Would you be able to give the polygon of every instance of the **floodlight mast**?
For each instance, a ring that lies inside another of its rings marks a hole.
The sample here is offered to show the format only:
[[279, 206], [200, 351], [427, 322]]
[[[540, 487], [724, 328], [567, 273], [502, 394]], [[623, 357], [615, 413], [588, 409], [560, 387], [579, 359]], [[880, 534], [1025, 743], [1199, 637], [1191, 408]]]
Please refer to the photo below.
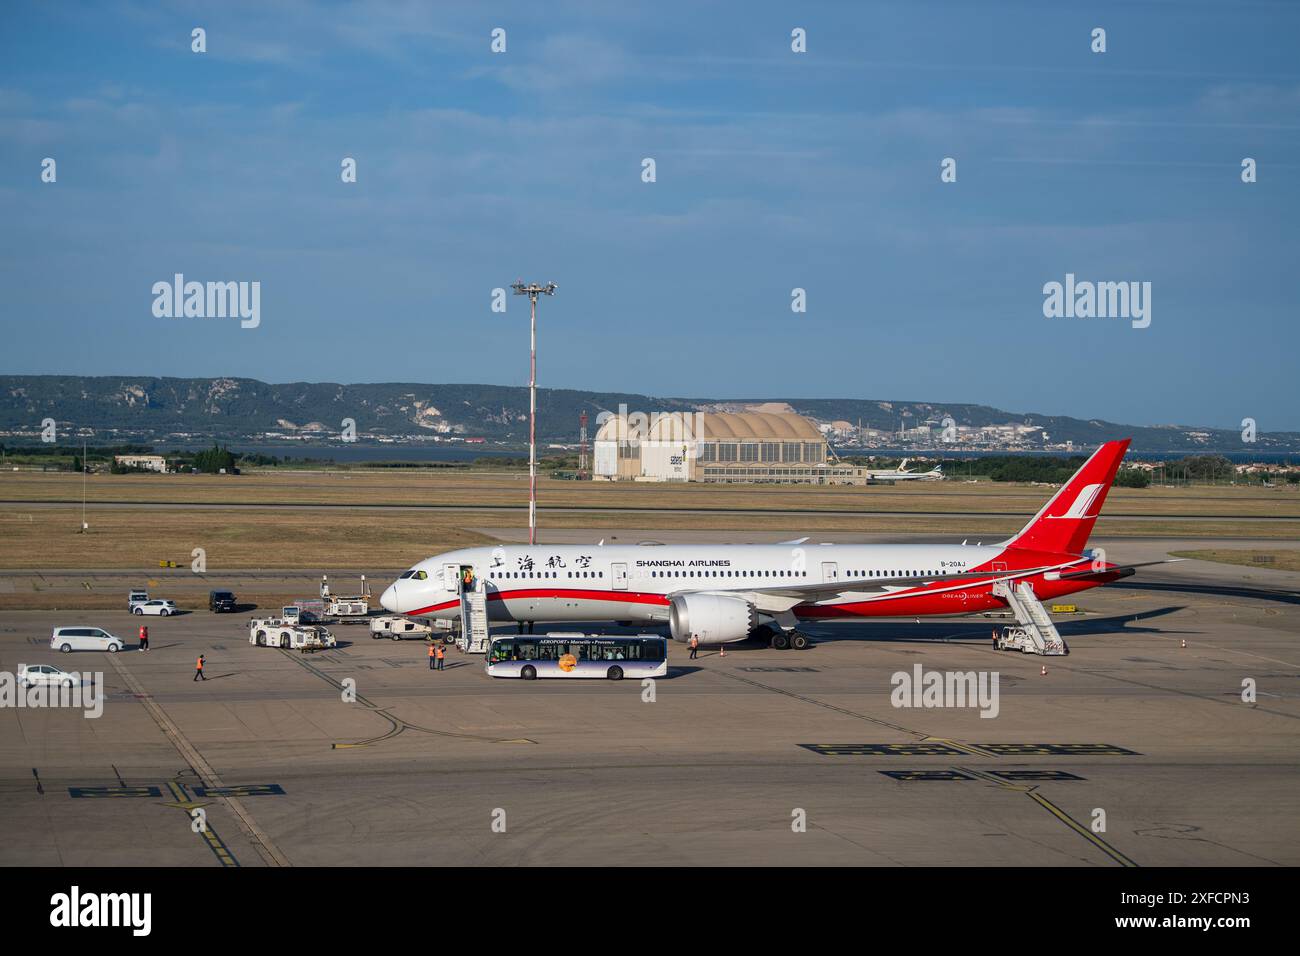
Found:
[[529, 509], [529, 544], [533, 546], [536, 542], [536, 347], [537, 343], [536, 322], [536, 308], [539, 295], [554, 295], [557, 286], [553, 281], [543, 285], [534, 283], [526, 284], [521, 279], [511, 286], [515, 295], [527, 295], [530, 300], [530, 444], [529, 467], [530, 486]]

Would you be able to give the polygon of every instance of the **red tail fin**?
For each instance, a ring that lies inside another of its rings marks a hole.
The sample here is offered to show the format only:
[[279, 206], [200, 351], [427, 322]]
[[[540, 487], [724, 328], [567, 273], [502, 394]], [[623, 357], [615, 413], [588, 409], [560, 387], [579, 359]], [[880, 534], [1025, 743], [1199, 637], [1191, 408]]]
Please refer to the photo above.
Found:
[[1007, 542], [1007, 546], [1048, 552], [1078, 555], [1083, 552], [1131, 439], [1103, 443], [1097, 450], [1019, 533]]

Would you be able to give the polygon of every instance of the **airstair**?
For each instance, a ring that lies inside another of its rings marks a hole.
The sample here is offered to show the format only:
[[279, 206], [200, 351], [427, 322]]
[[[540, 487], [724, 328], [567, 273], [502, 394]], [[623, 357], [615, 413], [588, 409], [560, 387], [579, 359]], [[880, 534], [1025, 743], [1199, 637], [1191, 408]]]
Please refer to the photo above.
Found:
[[1021, 581], [1014, 587], [1007, 581], [995, 581], [992, 586], [992, 593], [1006, 601], [1016, 620], [1018, 626], [1004, 628], [995, 641], [998, 650], [1015, 650], [1047, 656], [1063, 656], [1069, 654], [1069, 650], [1047, 611], [1037, 598], [1029, 582]]
[[476, 586], [469, 590], [462, 589], [460, 597], [460, 633], [457, 639], [457, 646], [462, 652], [480, 654], [484, 654], [488, 651], [489, 637], [488, 620], [486, 608], [486, 593], [480, 588]]

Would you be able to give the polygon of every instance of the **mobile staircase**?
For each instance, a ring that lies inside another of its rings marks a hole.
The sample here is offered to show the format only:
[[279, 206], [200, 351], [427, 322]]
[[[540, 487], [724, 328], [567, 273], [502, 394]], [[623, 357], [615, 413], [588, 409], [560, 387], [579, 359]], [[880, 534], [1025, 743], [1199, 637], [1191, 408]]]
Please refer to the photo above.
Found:
[[485, 654], [488, 649], [489, 639], [488, 618], [486, 608], [486, 593], [476, 584], [472, 589], [462, 589], [460, 596], [460, 633], [456, 642], [457, 646], [463, 653]]
[[995, 636], [995, 646], [1000, 650], [1014, 650], [1047, 656], [1068, 656], [1069, 649], [1042, 603], [1038, 600], [1029, 581], [1020, 581], [1015, 587], [1006, 581], [998, 580], [992, 584], [992, 593], [1006, 602], [1017, 622], [1017, 626], [1008, 626]]

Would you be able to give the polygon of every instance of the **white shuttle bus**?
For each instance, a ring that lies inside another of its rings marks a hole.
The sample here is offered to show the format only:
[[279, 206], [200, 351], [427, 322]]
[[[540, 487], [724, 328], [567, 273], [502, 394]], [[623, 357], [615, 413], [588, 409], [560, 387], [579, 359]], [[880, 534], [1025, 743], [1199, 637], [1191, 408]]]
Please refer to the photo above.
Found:
[[665, 638], [649, 634], [629, 636], [586, 635], [579, 633], [553, 633], [541, 635], [521, 635], [493, 638], [486, 656], [486, 672], [493, 677], [514, 677], [529, 680], [541, 677], [570, 678], [602, 678], [614, 680], [664, 676], [667, 672], [667, 643]]

